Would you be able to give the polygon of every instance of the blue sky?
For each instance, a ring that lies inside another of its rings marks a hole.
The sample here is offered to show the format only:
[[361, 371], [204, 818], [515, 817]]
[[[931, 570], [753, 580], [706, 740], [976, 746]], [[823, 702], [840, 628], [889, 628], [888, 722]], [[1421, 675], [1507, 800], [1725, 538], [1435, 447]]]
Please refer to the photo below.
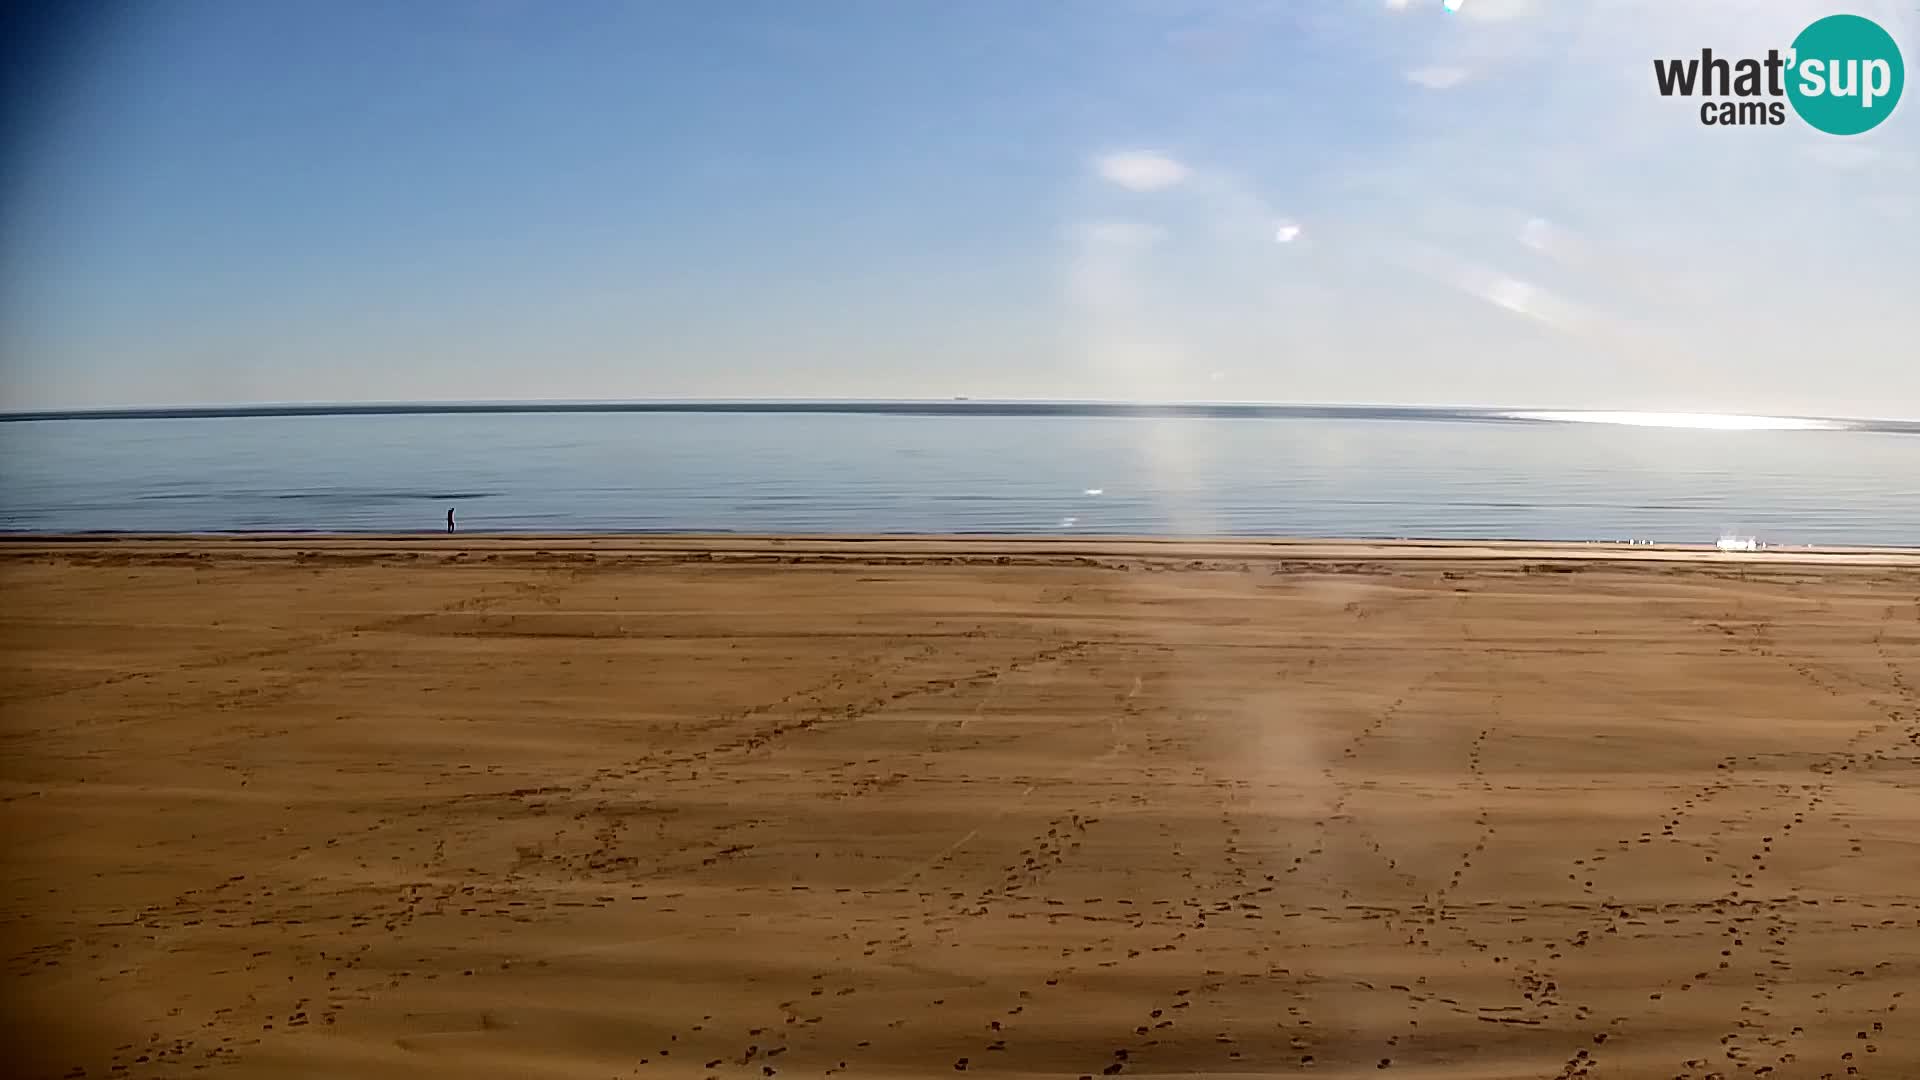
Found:
[[[1406, 403], [1920, 416], [1919, 119], [1910, 100], [1873, 133], [1843, 140], [1803, 126], [1705, 129], [1693, 103], [1657, 97], [1653, 57], [1764, 53], [1834, 7], [1797, 2], [1468, 0], [1451, 16], [1434, 0], [1049, 0], [568, 3], [182, 0], [111, 7], [46, 84], [0, 186], [0, 407], [312, 400], [701, 397], [1020, 397]], [[1850, 9], [1882, 22], [1914, 60], [1912, 5], [1862, 0]]]

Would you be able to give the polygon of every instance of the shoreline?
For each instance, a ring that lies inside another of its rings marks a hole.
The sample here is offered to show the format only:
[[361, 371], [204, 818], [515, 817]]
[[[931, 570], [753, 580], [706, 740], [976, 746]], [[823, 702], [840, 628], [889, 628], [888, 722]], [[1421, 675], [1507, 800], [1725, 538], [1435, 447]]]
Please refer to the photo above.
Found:
[[1022, 534], [457, 533], [413, 533], [0, 533], [0, 558], [41, 551], [69, 554], [95, 548], [102, 552], [238, 551], [334, 553], [401, 550], [660, 555], [709, 553], [718, 556], [772, 555], [854, 559], [864, 556], [1057, 557], [1355, 561], [1504, 561], [1533, 559], [1558, 561], [1920, 567], [1920, 547], [1800, 546], [1729, 552], [1711, 544], [1672, 544], [1581, 541], [1188, 537]]

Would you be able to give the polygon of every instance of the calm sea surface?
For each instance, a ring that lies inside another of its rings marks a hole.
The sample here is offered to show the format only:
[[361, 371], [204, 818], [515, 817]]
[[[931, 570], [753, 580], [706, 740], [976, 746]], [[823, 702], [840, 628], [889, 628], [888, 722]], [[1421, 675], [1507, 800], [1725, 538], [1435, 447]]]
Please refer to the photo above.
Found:
[[1521, 424], [1395, 419], [1164, 419], [1091, 416], [576, 414], [306, 416], [29, 421], [0, 424], [0, 528], [9, 531], [439, 531], [450, 506], [467, 531], [931, 532], [1205, 534], [1376, 537], [1709, 541], [1730, 532], [1783, 544], [1920, 545], [1920, 435], [1864, 431], [1706, 431], [1575, 423]]

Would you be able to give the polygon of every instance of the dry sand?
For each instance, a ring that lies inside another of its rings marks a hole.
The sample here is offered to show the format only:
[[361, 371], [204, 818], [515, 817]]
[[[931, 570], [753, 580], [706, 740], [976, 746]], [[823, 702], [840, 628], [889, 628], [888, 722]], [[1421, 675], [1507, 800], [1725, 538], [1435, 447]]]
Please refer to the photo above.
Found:
[[676, 1077], [1247, 1075], [1494, 1077], [1920, 1077], [1920, 560], [1808, 561], [1633, 550], [1353, 545], [461, 540], [14, 542], [0, 547], [8, 1054], [27, 1076]]

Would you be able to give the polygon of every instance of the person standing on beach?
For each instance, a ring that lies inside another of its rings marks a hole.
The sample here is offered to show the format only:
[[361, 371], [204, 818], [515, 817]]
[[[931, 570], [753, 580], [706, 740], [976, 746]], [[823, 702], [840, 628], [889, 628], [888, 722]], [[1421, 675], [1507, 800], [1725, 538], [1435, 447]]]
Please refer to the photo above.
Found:
[[450, 534], [454, 533], [455, 529], [455, 509], [450, 507], [447, 512], [446, 519], [446, 531]]

